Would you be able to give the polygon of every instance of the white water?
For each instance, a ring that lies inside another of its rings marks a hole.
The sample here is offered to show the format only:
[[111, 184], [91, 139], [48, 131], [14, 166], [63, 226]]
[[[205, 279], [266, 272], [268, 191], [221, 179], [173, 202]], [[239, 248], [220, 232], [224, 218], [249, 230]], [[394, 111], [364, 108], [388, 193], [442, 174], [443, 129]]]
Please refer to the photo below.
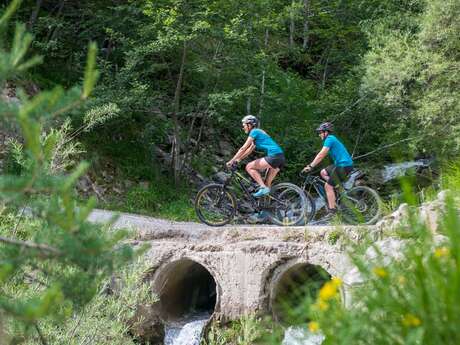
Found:
[[325, 338], [323, 334], [319, 333], [314, 334], [304, 328], [291, 326], [285, 330], [284, 339], [283, 337], [282, 345], [321, 345]]
[[204, 314], [195, 315], [182, 321], [169, 324], [165, 326], [165, 334], [164, 345], [199, 345], [204, 327], [210, 316], [208, 313]]
[[407, 170], [414, 167], [427, 167], [432, 162], [428, 160], [423, 159], [421, 160], [391, 164], [384, 166], [384, 170], [382, 172], [383, 182], [386, 182], [398, 177], [404, 176]]

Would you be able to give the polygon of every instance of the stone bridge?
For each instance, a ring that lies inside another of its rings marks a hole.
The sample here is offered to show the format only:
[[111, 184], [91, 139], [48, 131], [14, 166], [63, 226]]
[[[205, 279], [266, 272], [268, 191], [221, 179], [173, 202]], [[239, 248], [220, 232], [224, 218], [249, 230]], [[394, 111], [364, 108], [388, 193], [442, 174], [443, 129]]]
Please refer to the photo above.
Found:
[[[296, 287], [305, 285], [313, 282], [322, 283], [334, 276], [341, 278], [343, 283], [342, 299], [347, 303], [350, 287], [357, 272], [346, 255], [345, 240], [357, 241], [364, 232], [372, 231], [369, 227], [338, 227], [326, 226], [299, 227], [253, 226], [228, 226], [220, 228], [214, 228], [194, 223], [171, 222], [137, 215], [121, 214], [113, 228], [131, 228], [137, 233], [134, 245], [146, 242], [151, 246], [146, 255], [151, 264], [151, 277], [152, 291], [160, 297], [159, 309], [163, 319], [173, 321], [181, 318], [197, 310], [205, 310], [222, 320], [232, 320], [248, 313], [271, 314], [276, 318], [283, 318], [279, 306], [280, 296], [288, 294]], [[114, 214], [106, 211], [95, 211], [91, 216], [91, 220], [101, 222], [109, 220]]]

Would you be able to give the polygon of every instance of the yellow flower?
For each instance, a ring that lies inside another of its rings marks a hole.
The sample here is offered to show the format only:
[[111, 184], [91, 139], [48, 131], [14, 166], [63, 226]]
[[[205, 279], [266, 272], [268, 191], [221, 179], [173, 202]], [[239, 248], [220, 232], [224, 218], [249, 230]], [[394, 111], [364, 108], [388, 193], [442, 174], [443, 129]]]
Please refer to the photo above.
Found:
[[323, 301], [325, 301], [329, 300], [333, 298], [337, 295], [337, 287], [331, 282], [326, 282], [322, 287], [319, 292], [319, 299]]
[[408, 313], [409, 314], [406, 314], [402, 320], [402, 324], [407, 327], [416, 327], [420, 325], [421, 324], [421, 320], [416, 316], [412, 314]]
[[333, 285], [337, 288], [341, 286], [342, 285], [342, 281], [341, 279], [337, 277], [333, 277], [331, 281]]
[[448, 248], [444, 246], [442, 247], [436, 248], [434, 252], [434, 256], [438, 258], [444, 257], [449, 255], [449, 248]]
[[319, 329], [319, 323], [314, 321], [310, 322], [309, 321], [308, 327], [309, 331], [313, 333], [317, 332]]
[[382, 278], [386, 278], [388, 276], [388, 272], [382, 267], [374, 267], [373, 269], [373, 273], [379, 277]]

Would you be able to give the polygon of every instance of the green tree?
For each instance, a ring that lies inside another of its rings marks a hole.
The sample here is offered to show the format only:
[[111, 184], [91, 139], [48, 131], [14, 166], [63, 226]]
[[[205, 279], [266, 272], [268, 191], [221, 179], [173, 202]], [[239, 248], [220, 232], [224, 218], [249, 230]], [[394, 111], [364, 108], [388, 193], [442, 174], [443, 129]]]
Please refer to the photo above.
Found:
[[459, 113], [460, 109], [459, 92], [460, 74], [459, 70], [460, 46], [457, 38], [460, 34], [458, 19], [460, 12], [460, 4], [456, 1], [436, 1], [418, 2], [423, 11], [408, 11], [400, 15], [397, 25], [394, 17], [384, 18], [370, 30], [370, 50], [366, 55], [364, 61], [365, 74], [362, 87], [367, 92], [374, 94], [380, 103], [385, 106], [391, 119], [398, 123], [399, 131], [394, 133], [400, 136], [414, 135], [412, 146], [413, 151], [431, 153], [436, 152], [450, 156], [458, 155], [460, 146], [459, 139], [460, 123]]
[[[6, 117], [17, 122], [23, 137], [24, 154], [22, 158], [24, 163], [20, 175], [0, 175], [0, 200], [2, 207], [0, 233], [0, 323], [1, 344], [24, 342], [32, 332], [36, 332], [44, 345], [47, 341], [40, 330], [40, 319], [54, 320], [58, 323], [89, 302], [97, 291], [102, 280], [108, 277], [119, 266], [132, 258], [134, 253], [130, 246], [119, 241], [126, 237], [126, 232], [110, 233], [105, 227], [88, 222], [88, 217], [95, 205], [95, 200], [91, 199], [82, 204], [77, 202], [74, 190], [75, 183], [88, 167], [88, 163], [82, 162], [70, 172], [62, 171], [56, 173], [51, 160], [60, 136], [55, 131], [44, 136], [44, 122], [73, 110], [88, 99], [94, 87], [98, 73], [95, 68], [96, 45], [90, 44], [86, 69], [82, 87], [75, 87], [68, 90], [58, 87], [29, 96], [22, 90], [18, 90], [19, 102], [0, 101], [0, 111], [2, 121]], [[9, 21], [21, 1], [15, 0], [7, 7], [0, 20], [0, 85], [3, 89], [7, 80], [13, 80], [28, 69], [40, 62], [40, 58], [28, 58], [27, 52], [33, 37], [26, 32], [24, 24], [17, 24], [14, 33], [14, 39], [10, 44], [5, 39]]]

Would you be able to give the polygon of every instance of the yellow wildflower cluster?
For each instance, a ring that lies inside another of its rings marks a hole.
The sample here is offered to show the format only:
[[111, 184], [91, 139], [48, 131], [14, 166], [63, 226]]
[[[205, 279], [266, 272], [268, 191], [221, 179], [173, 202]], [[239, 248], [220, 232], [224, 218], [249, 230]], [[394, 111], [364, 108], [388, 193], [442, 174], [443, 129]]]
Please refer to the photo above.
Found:
[[373, 269], [373, 273], [377, 276], [381, 278], [386, 278], [388, 276], [388, 272], [382, 267], [374, 267]]
[[412, 314], [409, 313], [405, 315], [402, 320], [402, 324], [407, 327], [416, 327], [420, 325], [421, 324], [421, 320], [416, 316]]
[[318, 331], [320, 327], [319, 328], [319, 323], [315, 321], [311, 321], [313, 322], [309, 322], [308, 327], [309, 331], [313, 333], [314, 333]]
[[328, 301], [338, 297], [339, 288], [342, 284], [342, 282], [338, 277], [333, 277], [330, 281], [326, 282], [320, 290], [318, 296], [318, 298], [314, 306], [316, 308], [322, 311], [328, 310], [329, 306]]
[[435, 249], [434, 254], [434, 256], [438, 258], [445, 257], [449, 255], [449, 248], [448, 248], [444, 246], [443, 247], [439, 247]]

